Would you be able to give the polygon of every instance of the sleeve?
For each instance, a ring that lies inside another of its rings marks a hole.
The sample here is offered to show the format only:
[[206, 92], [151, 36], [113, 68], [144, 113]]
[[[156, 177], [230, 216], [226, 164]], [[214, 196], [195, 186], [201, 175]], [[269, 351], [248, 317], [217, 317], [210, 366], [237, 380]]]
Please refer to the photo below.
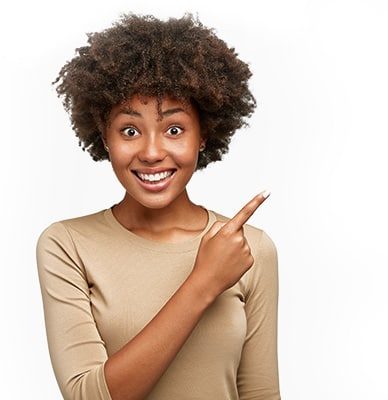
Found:
[[36, 250], [36, 260], [43, 305], [46, 333], [50, 358], [56, 379], [64, 400], [112, 400], [105, 380], [104, 369], [105, 363], [108, 358], [105, 345], [98, 332], [90, 307], [89, 288], [82, 262], [77, 252], [69, 232], [61, 222], [54, 222], [41, 233], [37, 241]]
[[278, 303], [278, 259], [277, 250], [274, 243], [265, 231], [262, 231], [257, 250], [254, 254], [255, 261], [250, 271], [245, 302], [245, 309], [247, 321], [247, 331], [237, 376], [237, 384], [240, 400], [280, 400], [277, 347], [277, 325]]

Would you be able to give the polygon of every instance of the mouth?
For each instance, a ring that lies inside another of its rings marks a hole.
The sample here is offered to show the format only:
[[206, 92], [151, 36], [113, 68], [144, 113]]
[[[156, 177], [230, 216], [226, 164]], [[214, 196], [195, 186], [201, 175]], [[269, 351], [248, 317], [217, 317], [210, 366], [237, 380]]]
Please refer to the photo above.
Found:
[[158, 192], [163, 190], [167, 188], [172, 180], [174, 179], [176, 171], [178, 170], [174, 169], [169, 171], [169, 175], [161, 179], [152, 181], [141, 178], [140, 176], [136, 171], [132, 170], [131, 171], [135, 176], [137, 181], [140, 185], [143, 188], [149, 191], [154, 192]]

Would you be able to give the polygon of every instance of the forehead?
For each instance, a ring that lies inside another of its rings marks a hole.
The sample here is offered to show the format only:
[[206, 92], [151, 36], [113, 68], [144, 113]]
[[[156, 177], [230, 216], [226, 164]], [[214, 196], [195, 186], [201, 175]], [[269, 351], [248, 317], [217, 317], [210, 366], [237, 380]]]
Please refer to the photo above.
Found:
[[[137, 94], [113, 107], [111, 113], [111, 117], [113, 118], [123, 113], [123, 114], [136, 115], [134, 116], [140, 115], [144, 112], [149, 112], [151, 111], [157, 115], [158, 109], [157, 97], [143, 96]], [[180, 109], [189, 115], [194, 116], [195, 114], [195, 109], [190, 102], [181, 101], [173, 97], [167, 95], [162, 98], [160, 107], [162, 113], [167, 110], [176, 111]], [[169, 115], [171, 113], [166, 112], [165, 115]]]

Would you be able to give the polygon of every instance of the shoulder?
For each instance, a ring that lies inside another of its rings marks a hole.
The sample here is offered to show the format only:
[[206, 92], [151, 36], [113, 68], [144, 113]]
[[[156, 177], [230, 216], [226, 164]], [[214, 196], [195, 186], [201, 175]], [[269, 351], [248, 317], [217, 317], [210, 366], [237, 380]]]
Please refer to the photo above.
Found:
[[85, 254], [84, 249], [88, 249], [89, 252], [93, 252], [98, 246], [98, 240], [104, 241], [105, 237], [100, 237], [99, 232], [103, 231], [104, 223], [104, 210], [75, 217], [55, 221], [44, 227], [38, 235], [35, 245], [38, 268], [41, 274], [48, 271], [69, 271], [68, 267], [78, 271], [83, 271], [83, 262]]
[[38, 242], [48, 238], [53, 238], [65, 240], [70, 240], [74, 234], [80, 234], [86, 236], [94, 231], [98, 230], [101, 225], [104, 224], [104, 215], [105, 209], [99, 211], [83, 215], [70, 218], [57, 220], [44, 227], [39, 233], [38, 238]]

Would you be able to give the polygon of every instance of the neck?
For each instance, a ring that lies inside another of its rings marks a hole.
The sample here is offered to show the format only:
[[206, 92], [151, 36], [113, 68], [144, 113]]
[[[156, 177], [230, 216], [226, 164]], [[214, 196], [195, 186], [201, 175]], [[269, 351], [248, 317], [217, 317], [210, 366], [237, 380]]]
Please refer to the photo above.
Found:
[[126, 192], [122, 201], [114, 206], [115, 213], [125, 224], [128, 228], [133, 229], [141, 228], [156, 231], [166, 230], [177, 227], [185, 227], [190, 220], [196, 225], [195, 221], [204, 213], [201, 207], [193, 203], [189, 198], [186, 189], [175, 200], [164, 207], [147, 207], [137, 201]]

